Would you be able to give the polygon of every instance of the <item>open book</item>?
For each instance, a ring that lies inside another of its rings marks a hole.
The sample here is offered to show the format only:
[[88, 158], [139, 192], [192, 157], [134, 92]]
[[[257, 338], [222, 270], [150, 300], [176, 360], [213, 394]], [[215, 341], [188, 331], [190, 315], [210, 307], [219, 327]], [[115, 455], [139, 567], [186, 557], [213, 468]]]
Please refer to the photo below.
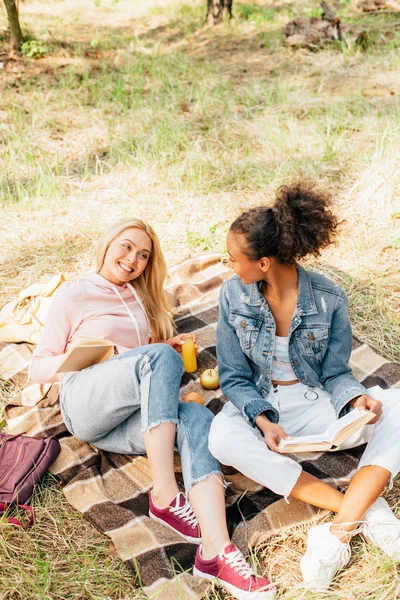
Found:
[[111, 358], [114, 354], [114, 343], [105, 339], [83, 338], [78, 338], [62, 357], [57, 372], [66, 372], [79, 371], [88, 367], [99, 363]]
[[279, 446], [281, 453], [287, 453], [322, 451], [334, 451], [340, 449], [340, 445], [348, 438], [369, 422], [376, 416], [373, 412], [362, 409], [355, 409], [350, 412], [333, 423], [324, 433], [306, 436], [298, 436], [288, 440], [281, 439]]

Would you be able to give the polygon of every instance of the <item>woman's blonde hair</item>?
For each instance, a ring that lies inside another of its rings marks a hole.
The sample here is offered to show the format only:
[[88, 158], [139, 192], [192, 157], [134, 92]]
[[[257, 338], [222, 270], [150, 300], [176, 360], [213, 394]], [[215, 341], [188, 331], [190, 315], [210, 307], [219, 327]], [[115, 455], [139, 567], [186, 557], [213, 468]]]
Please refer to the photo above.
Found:
[[137, 228], [147, 232], [152, 242], [152, 247], [148, 263], [142, 274], [130, 282], [139, 293], [144, 305], [151, 326], [153, 342], [164, 341], [173, 335], [174, 329], [171, 308], [166, 298], [163, 286], [167, 273], [167, 268], [158, 237], [151, 226], [136, 218], [128, 217], [119, 220], [112, 224], [101, 238], [97, 244], [95, 258], [95, 270], [99, 274], [104, 264], [105, 256], [112, 241], [128, 228]]

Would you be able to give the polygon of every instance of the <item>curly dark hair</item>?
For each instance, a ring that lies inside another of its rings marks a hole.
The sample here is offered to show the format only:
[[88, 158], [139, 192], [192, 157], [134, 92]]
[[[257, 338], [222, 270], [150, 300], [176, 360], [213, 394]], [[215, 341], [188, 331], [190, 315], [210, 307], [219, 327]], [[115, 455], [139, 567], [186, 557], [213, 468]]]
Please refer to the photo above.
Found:
[[331, 197], [328, 192], [316, 188], [314, 183], [301, 180], [288, 185], [281, 186], [277, 191], [275, 201], [272, 207], [257, 207], [243, 213], [235, 220], [230, 229], [235, 234], [243, 235], [245, 240], [243, 251], [251, 260], [258, 260], [264, 257], [274, 256], [281, 264], [292, 265], [308, 255], [319, 256], [321, 250], [329, 245], [333, 240], [337, 232], [338, 218], [330, 211]]

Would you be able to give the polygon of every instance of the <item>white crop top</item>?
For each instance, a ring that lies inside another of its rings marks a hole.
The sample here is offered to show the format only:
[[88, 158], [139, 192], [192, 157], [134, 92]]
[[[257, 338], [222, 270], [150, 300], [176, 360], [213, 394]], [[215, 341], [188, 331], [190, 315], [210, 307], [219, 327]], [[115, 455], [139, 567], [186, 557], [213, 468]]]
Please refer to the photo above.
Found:
[[297, 380], [298, 378], [293, 369], [289, 360], [288, 343], [288, 337], [275, 336], [275, 343], [272, 358], [271, 379], [278, 381], [290, 381]]

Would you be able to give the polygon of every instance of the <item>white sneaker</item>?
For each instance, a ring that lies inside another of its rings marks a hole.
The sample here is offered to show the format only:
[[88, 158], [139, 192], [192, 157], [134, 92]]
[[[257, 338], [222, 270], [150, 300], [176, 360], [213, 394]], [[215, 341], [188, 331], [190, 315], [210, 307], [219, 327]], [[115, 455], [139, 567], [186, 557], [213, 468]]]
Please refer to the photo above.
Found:
[[381, 549], [386, 555], [395, 560], [400, 560], [400, 520], [396, 517], [385, 499], [379, 497], [367, 512], [364, 518], [363, 533], [364, 537], [369, 541], [373, 543]]
[[305, 584], [308, 588], [316, 590], [327, 590], [336, 573], [349, 562], [351, 554], [349, 543], [344, 543], [330, 532], [331, 523], [326, 523], [311, 528], [308, 533], [307, 548], [306, 552], [300, 562], [301, 570]]

